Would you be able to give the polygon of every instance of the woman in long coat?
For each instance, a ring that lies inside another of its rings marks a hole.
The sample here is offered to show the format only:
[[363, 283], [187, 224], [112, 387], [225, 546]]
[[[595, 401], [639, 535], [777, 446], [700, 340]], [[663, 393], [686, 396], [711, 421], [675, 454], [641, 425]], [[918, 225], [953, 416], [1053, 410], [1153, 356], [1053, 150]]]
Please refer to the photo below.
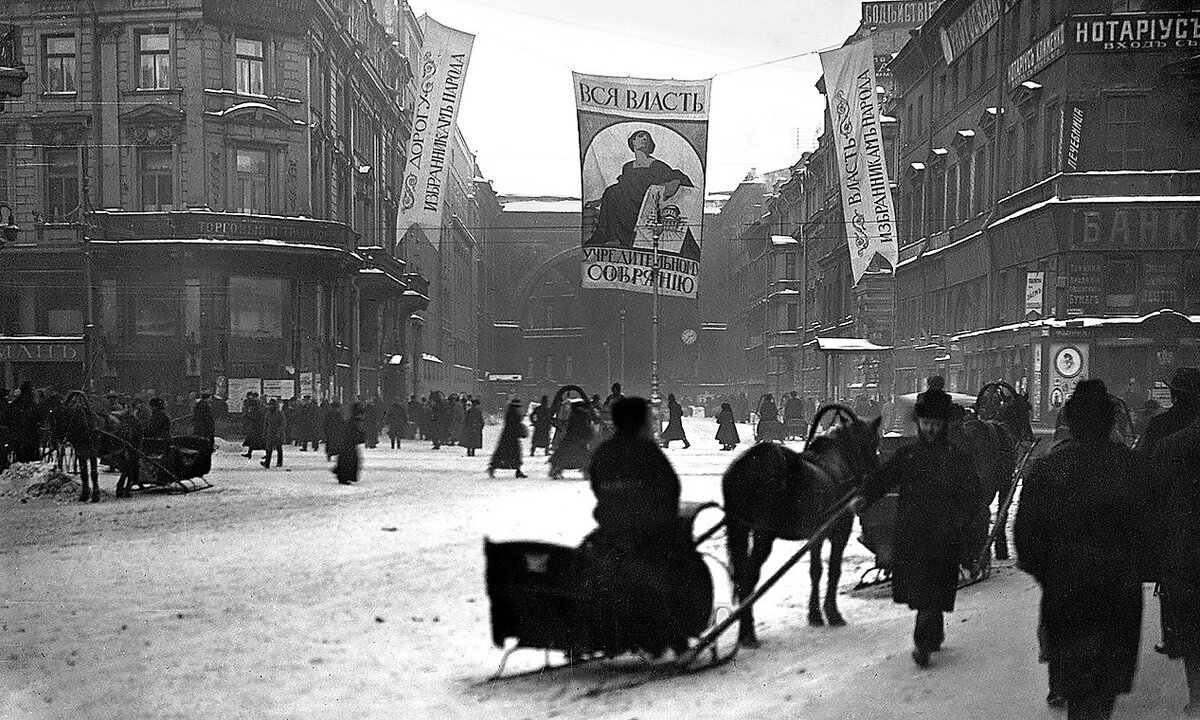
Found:
[[1200, 425], [1192, 425], [1159, 441], [1154, 456], [1158, 463], [1161, 481], [1165, 486], [1163, 510], [1156, 519], [1163, 523], [1160, 593], [1163, 640], [1161, 651], [1169, 657], [1183, 660], [1190, 701], [1184, 709], [1185, 717], [1200, 717]]
[[1145, 534], [1155, 494], [1141, 458], [1109, 437], [1117, 416], [1102, 380], [1081, 381], [1063, 412], [1075, 441], [1063, 444], [1033, 465], [1022, 493], [1015, 528], [1015, 541], [1020, 567], [1034, 577], [1042, 587], [1041, 621], [1053, 687], [1066, 699], [1069, 718], [1109, 718], [1117, 695], [1130, 692], [1138, 658], [1142, 612], [1142, 580], [1153, 573], [1154, 561], [1148, 557]]
[[912, 658], [921, 668], [929, 665], [931, 653], [939, 650], [944, 639], [944, 613], [954, 611], [962, 547], [970, 523], [978, 514], [981, 501], [978, 476], [974, 470], [971, 458], [949, 441], [946, 431], [954, 406], [950, 396], [941, 391], [929, 390], [917, 403], [913, 413], [920, 433], [917, 442], [900, 447], [867, 485], [865, 496], [871, 503], [899, 485], [892, 580], [894, 602], [907, 605], [917, 611]]
[[570, 410], [565, 429], [561, 434], [562, 438], [551, 455], [549, 477], [554, 478], [561, 478], [563, 469], [581, 469], [587, 467], [590, 457], [590, 446], [593, 435], [593, 429], [588, 412], [583, 401], [570, 402]]
[[533, 433], [531, 441], [531, 458], [538, 447], [544, 450], [544, 454], [548, 455], [550, 446], [550, 435], [553, 424], [553, 417], [547, 394], [543, 395], [530, 414], [530, 421], [533, 427]]
[[252, 399], [247, 405], [243, 420], [243, 429], [244, 437], [243, 444], [247, 449], [246, 458], [251, 458], [254, 451], [265, 449], [266, 445], [264, 435], [264, 415], [257, 399]]
[[721, 450], [730, 451], [740, 442], [740, 437], [736, 427], [734, 414], [730, 403], [723, 402], [716, 416], [716, 420], [718, 427], [716, 439], [721, 445]]
[[771, 394], [764, 394], [760, 400], [757, 412], [759, 418], [756, 431], [757, 441], [762, 442], [776, 440], [781, 440], [781, 427], [778, 416], [778, 409]]
[[364, 442], [363, 426], [364, 410], [361, 403], [355, 403], [340, 435], [336, 449], [338, 458], [333, 471], [339, 484], [348, 484], [359, 481], [360, 453], [357, 445]]
[[670, 442], [676, 440], [683, 440], [685, 450], [691, 446], [687, 438], [682, 424], [683, 410], [673, 394], [668, 394], [668, 422], [660, 437], [663, 447], [669, 447]]
[[516, 478], [528, 477], [521, 471], [522, 453], [519, 440], [527, 435], [527, 429], [523, 422], [520, 403], [519, 399], [513, 398], [508, 404], [501, 433], [495, 450], [490, 460], [488, 468], [488, 476], [493, 477], [496, 469], [514, 469]]
[[472, 399], [468, 403], [464, 416], [461, 443], [467, 450], [467, 456], [475, 456], [475, 451], [483, 446], [482, 437], [484, 425], [484, 419], [477, 400]]

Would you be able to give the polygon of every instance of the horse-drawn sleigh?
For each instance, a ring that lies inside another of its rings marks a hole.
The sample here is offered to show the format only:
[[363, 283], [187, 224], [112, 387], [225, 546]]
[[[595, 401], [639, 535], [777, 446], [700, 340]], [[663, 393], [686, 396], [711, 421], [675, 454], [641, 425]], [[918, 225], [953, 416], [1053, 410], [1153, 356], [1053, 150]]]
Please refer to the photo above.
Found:
[[[675, 661], [653, 666], [669, 672], [682, 672], [731, 659], [738, 645], [757, 646], [752, 609], [756, 601], [807, 553], [812, 559], [813, 594], [810, 616], [827, 617], [831, 625], [844, 624], [836, 604], [841, 549], [846, 545], [864, 478], [877, 468], [878, 421], [865, 423], [843, 406], [827, 406], [814, 418], [803, 454], [776, 443], [760, 443], [734, 461], [723, 476], [724, 518], [699, 533], [694, 523], [699, 512], [717, 507], [714, 503], [682, 504], [679, 521], [689, 540], [688, 546], [668, 563], [633, 563], [629, 569], [598, 567], [585, 546], [576, 548], [529, 541], [485, 544], [493, 642], [505, 650], [504, 661], [518, 648], [563, 652], [566, 668], [578, 662], [614, 658], [631, 653], [655, 656], [672, 649]], [[776, 539], [802, 540], [802, 545], [770, 578], [760, 583], [760, 572]], [[820, 548], [826, 536], [833, 538], [829, 590], [821, 603], [819, 585], [821, 574]], [[706, 545], [724, 527], [730, 566], [725, 566]], [[841, 419], [827, 434], [812, 436], [828, 413]], [[735, 624], [739, 625], [738, 642], [721, 644], [721, 636]], [[666, 587], [653, 578], [671, 577]]]

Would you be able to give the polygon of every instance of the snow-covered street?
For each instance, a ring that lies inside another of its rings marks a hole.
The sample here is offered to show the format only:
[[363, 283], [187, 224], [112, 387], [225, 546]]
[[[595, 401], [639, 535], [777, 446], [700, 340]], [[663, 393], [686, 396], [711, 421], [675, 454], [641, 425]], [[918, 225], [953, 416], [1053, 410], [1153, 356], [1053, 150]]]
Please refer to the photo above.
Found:
[[[336, 485], [323, 454], [286, 448], [285, 468], [266, 470], [228, 451], [214, 455], [213, 489], [185, 496], [156, 494], [92, 505], [0, 496], [0, 639], [0, 717], [7, 718], [847, 718], [1065, 718], [1045, 705], [1045, 667], [1037, 664], [1035, 631], [1038, 593], [1031, 578], [1004, 564], [991, 579], [960, 592], [958, 611], [948, 618], [946, 648], [922, 671], [909, 658], [912, 613], [880, 592], [840, 598], [849, 628], [811, 628], [806, 625], [807, 564], [798, 567], [763, 599], [758, 612], [762, 649], [741, 652], [734, 663], [709, 671], [591, 697], [586, 691], [621, 678], [611, 669], [587, 667], [489, 685], [476, 685], [496, 669], [501, 652], [491, 646], [482, 552], [482, 539], [543, 539], [573, 545], [591, 528], [592, 494], [577, 472], [549, 481], [540, 455], [525, 469], [531, 477], [519, 481], [507, 470], [488, 480], [484, 468], [499, 428], [488, 426], [481, 457], [467, 458], [463, 449], [407, 440], [401, 450], [365, 450], [363, 478], [357, 486]], [[1157, 603], [1147, 586], [1141, 663], [1134, 694], [1119, 699], [1116, 718], [1177, 718], [1185, 699], [1182, 668], [1152, 651], [1159, 637]], [[667, 451], [683, 481], [685, 499], [719, 499], [719, 475], [736, 454], [718, 451], [713, 420], [685, 419], [693, 448]], [[843, 588], [853, 585], [871, 556], [854, 540], [844, 568]], [[541, 664], [542, 654], [523, 650], [509, 664], [515, 670]], [[783, 562], [796, 543], [779, 543], [773, 563]], [[106, 474], [101, 485], [110, 494], [117, 476]]]

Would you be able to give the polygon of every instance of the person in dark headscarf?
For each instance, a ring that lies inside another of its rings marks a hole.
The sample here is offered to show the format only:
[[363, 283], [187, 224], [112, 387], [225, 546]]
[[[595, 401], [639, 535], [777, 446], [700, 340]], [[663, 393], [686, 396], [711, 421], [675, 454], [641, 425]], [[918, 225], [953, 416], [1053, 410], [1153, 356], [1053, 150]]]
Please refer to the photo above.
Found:
[[666, 428], [662, 430], [661, 439], [663, 448], [669, 447], [671, 440], [682, 440], [684, 444], [684, 449], [690, 448], [690, 443], [686, 437], [686, 433], [682, 425], [683, 410], [673, 394], [669, 394], [667, 403], [668, 409], [668, 422]]
[[484, 419], [477, 400], [469, 398], [463, 421], [463, 428], [461, 436], [461, 444], [467, 451], [467, 456], [474, 457], [476, 450], [482, 447], [483, 443], [482, 438], [484, 426]]
[[730, 451], [740, 442], [740, 437], [736, 426], [734, 414], [730, 403], [722, 402], [716, 417], [718, 428], [716, 439], [721, 445], [721, 450]]
[[1041, 624], [1044, 654], [1049, 663], [1050, 694], [1047, 699], [1052, 705], [1065, 701], [1070, 719], [1109, 719], [1117, 696], [1131, 691], [1138, 658], [1142, 612], [1142, 582], [1148, 574], [1146, 532], [1155, 502], [1155, 489], [1143, 457], [1111, 439], [1117, 410], [1102, 380], [1087, 380], [1080, 382], [1062, 410], [1073, 437], [1036, 462], [1028, 473], [1020, 500], [1014, 533], [1019, 567], [1033, 576], [1042, 587]]
[[363, 428], [365, 409], [361, 403], [355, 403], [352, 408], [349, 417], [342, 426], [335, 449], [338, 458], [333, 471], [338, 483], [348, 485], [359, 480], [361, 454], [357, 445], [365, 442]]
[[543, 448], [544, 454], [548, 455], [551, 441], [550, 435], [553, 425], [553, 416], [549, 400], [547, 395], [542, 395], [539, 401], [530, 414], [530, 421], [533, 427], [533, 433], [531, 441], [531, 458], [537, 448]]
[[550, 469], [549, 476], [556, 479], [561, 477], [564, 469], [581, 469], [587, 466], [590, 455], [590, 445], [593, 435], [593, 427], [584, 401], [576, 400], [570, 403], [571, 407], [561, 442], [556, 447], [550, 458]]
[[527, 430], [523, 422], [520, 400], [514, 397], [508, 404], [501, 433], [495, 450], [490, 460], [488, 468], [488, 476], [493, 478], [496, 469], [514, 469], [516, 478], [523, 478], [528, 477], [521, 471], [522, 453], [519, 439], [526, 436]]
[[932, 653], [940, 649], [944, 638], [944, 613], [954, 611], [962, 547], [971, 521], [978, 515], [981, 497], [978, 477], [970, 457], [949, 440], [946, 432], [956, 407], [947, 393], [930, 389], [917, 401], [913, 415], [918, 427], [918, 440], [900, 448], [867, 485], [865, 495], [868, 503], [874, 502], [894, 487], [899, 486], [892, 581], [893, 600], [917, 611], [912, 657], [920, 667], [928, 667]]

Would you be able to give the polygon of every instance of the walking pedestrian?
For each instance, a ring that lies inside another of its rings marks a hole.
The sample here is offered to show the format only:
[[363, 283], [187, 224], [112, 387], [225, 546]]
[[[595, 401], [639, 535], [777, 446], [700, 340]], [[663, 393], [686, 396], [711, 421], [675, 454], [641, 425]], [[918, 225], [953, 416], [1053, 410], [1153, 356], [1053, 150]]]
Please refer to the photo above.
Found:
[[386, 417], [388, 428], [388, 434], [391, 449], [396, 449], [400, 447], [402, 439], [407, 429], [408, 419], [408, 414], [404, 404], [397, 399], [391, 403], [386, 413]]
[[1192, 367], [1178, 367], [1167, 383], [1172, 403], [1170, 408], [1156, 416], [1148, 422], [1139, 442], [1138, 447], [1148, 453], [1153, 453], [1158, 442], [1169, 435], [1185, 428], [1192, 424], [1200, 414], [1200, 368]]
[[1155, 562], [1146, 556], [1145, 528], [1151, 520], [1155, 492], [1143, 458], [1110, 438], [1117, 411], [1102, 380], [1081, 381], [1063, 409], [1074, 441], [1059, 445], [1031, 468], [1021, 497], [1015, 527], [1015, 541], [1020, 568], [1032, 575], [1042, 587], [1041, 623], [1049, 667], [1051, 702], [1059, 694], [1065, 700], [1070, 720], [1102, 720], [1111, 717], [1116, 697], [1131, 690], [1137, 662], [1142, 612], [1142, 581]]
[[528, 433], [522, 419], [520, 401], [516, 398], [512, 398], [508, 404], [501, 433], [495, 450], [490, 460], [488, 468], [488, 476], [493, 478], [496, 469], [514, 469], [516, 478], [523, 478], [528, 477], [521, 471], [522, 453], [519, 440]]
[[253, 392], [248, 394], [243, 410], [243, 433], [244, 437], [243, 444], [247, 448], [246, 458], [250, 460], [254, 451], [266, 448], [263, 436], [263, 414], [257, 398]]
[[895, 530], [892, 584], [894, 602], [907, 605], [917, 613], [913, 636], [914, 646], [912, 657], [919, 667], [928, 667], [932, 653], [940, 649], [944, 640], [944, 613], [954, 611], [962, 546], [970, 522], [979, 512], [980, 499], [979, 482], [970, 457], [953, 445], [947, 436], [947, 428], [954, 406], [950, 396], [942, 391], [930, 390], [916, 403], [913, 415], [918, 427], [918, 440], [900, 448], [867, 485], [865, 494], [869, 504], [899, 485], [899, 492]]
[[345, 427], [345, 421], [342, 416], [340, 404], [337, 400], [333, 400], [328, 403], [322, 422], [322, 431], [326, 449], [327, 461], [337, 454], [342, 444], [342, 437]]
[[772, 394], [763, 394], [761, 398], [757, 409], [758, 419], [756, 434], [757, 442], [778, 441], [783, 440], [778, 415], [778, 409]]
[[359, 480], [361, 456], [358, 445], [364, 442], [363, 431], [364, 409], [360, 403], [355, 403], [337, 435], [337, 444], [335, 448], [337, 459], [333, 472], [339, 484], [349, 485]]
[[192, 436], [206, 439], [211, 448], [215, 437], [215, 421], [213, 416], [209, 393], [203, 392], [194, 404], [192, 410]]
[[1159, 592], [1161, 607], [1163, 643], [1155, 649], [1173, 659], [1182, 659], [1190, 701], [1182, 710], [1185, 717], [1200, 718], [1200, 419], [1184, 429], [1168, 436], [1158, 443], [1154, 456], [1159, 471], [1161, 510], [1154, 519], [1155, 524], [1161, 524], [1162, 558]]
[[722, 402], [716, 418], [718, 428], [716, 436], [716, 440], [721, 444], [721, 451], [731, 451], [740, 441], [733, 410], [729, 402]]
[[675, 440], [682, 440], [685, 449], [691, 448], [682, 424], [683, 410], [673, 394], [669, 394], [667, 403], [668, 409], [668, 422], [666, 428], [662, 430], [660, 437], [664, 448], [669, 448], [671, 442]]
[[542, 395], [530, 414], [530, 421], [533, 428], [533, 433], [531, 441], [531, 458], [539, 447], [543, 449], [544, 455], [549, 455], [551, 429], [553, 425], [553, 416], [547, 395]]
[[567, 404], [570, 408], [561, 441], [557, 443], [550, 458], [550, 477], [556, 479], [561, 478], [564, 469], [581, 469], [587, 466], [590, 456], [589, 450], [593, 435], [593, 429], [584, 401], [576, 399]]
[[269, 468], [273, 451], [277, 453], [276, 467], [281, 467], [283, 459], [283, 446], [287, 431], [287, 419], [280, 407], [277, 399], [271, 397], [264, 415], [263, 436], [266, 453], [261, 464], [265, 468]]
[[467, 450], [467, 456], [474, 457], [476, 450], [482, 447], [482, 437], [484, 425], [483, 415], [477, 400], [471, 399], [464, 414], [463, 429], [461, 443]]

